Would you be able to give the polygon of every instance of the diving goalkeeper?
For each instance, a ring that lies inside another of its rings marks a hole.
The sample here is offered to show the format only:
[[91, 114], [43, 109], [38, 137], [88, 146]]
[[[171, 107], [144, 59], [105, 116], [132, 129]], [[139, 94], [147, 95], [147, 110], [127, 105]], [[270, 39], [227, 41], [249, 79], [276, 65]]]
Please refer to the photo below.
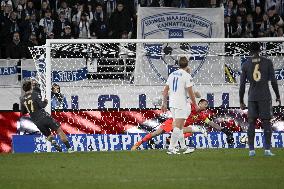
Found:
[[[220, 131], [224, 132], [227, 136], [227, 142], [229, 145], [233, 145], [234, 143], [233, 133], [226, 127], [222, 127], [219, 125], [210, 120], [210, 115], [206, 110], [208, 107], [208, 101], [204, 99], [201, 99], [198, 103], [199, 109], [197, 112], [193, 105], [192, 107], [191, 105], [191, 112], [186, 121], [184, 125], [183, 131], [185, 138], [190, 136], [193, 134], [191, 133], [200, 132], [207, 136], [206, 130], [202, 127], [194, 126], [194, 124], [199, 125], [207, 124], [211, 126], [217, 130]], [[140, 145], [154, 137], [160, 135], [164, 133], [169, 133], [172, 131], [173, 127], [173, 118], [166, 120], [157, 130], [148, 134], [141, 140], [132, 146], [131, 150], [136, 150]]]

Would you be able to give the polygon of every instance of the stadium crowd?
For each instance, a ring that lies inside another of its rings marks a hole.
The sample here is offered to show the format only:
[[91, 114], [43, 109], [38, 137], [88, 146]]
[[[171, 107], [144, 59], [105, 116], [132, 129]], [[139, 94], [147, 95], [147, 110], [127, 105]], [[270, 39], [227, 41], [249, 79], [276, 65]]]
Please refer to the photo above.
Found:
[[272, 37], [283, 36], [283, 32], [284, 0], [186, 0], [82, 0], [78, 1], [72, 0], [0, 0], [1, 4], [0, 17], [0, 58], [5, 58], [17, 59], [24, 58], [32, 58], [27, 47], [35, 46], [45, 44], [46, 39], [59, 38], [63, 39], [80, 38], [97, 38], [101, 39], [110, 38], [136, 38], [136, 33], [137, 19], [136, 15], [138, 3], [140, 6], [161, 7], [183, 7], [187, 8], [204, 7], [215, 7], [224, 6], [224, 21], [225, 37]]

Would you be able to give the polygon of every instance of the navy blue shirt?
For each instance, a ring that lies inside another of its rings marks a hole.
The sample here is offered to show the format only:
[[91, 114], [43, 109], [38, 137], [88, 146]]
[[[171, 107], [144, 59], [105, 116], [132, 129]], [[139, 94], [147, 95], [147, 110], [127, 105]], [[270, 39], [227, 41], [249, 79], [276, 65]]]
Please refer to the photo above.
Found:
[[274, 91], [276, 95], [276, 98], [280, 98], [279, 91], [276, 78], [275, 77], [275, 72], [273, 66], [273, 64], [271, 60], [264, 57], [257, 56], [253, 56], [248, 59], [242, 66], [242, 71], [240, 81], [240, 88], [239, 92], [240, 102], [243, 103], [243, 100], [245, 91], [245, 87], [246, 81], [249, 81], [250, 85], [248, 93], [248, 101], [258, 101], [271, 100], [271, 94], [269, 88], [269, 81], [271, 81], [271, 84]]
[[24, 94], [21, 98], [21, 113], [24, 114], [29, 113], [31, 117], [32, 121], [36, 122], [50, 115], [45, 111], [44, 107], [45, 108], [47, 104], [47, 102], [41, 100], [41, 94], [34, 90], [30, 94], [29, 92]]

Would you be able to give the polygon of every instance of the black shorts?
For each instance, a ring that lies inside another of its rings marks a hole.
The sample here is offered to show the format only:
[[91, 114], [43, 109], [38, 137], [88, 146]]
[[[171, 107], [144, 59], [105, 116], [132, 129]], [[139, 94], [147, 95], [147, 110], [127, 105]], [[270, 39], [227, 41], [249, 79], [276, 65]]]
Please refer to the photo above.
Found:
[[264, 119], [271, 119], [273, 114], [272, 105], [272, 101], [270, 100], [266, 101], [249, 101], [248, 104], [248, 118], [253, 118], [253, 119], [257, 118]]
[[56, 130], [60, 127], [59, 123], [58, 123], [51, 117], [46, 117], [41, 120], [34, 123], [36, 124], [36, 125], [41, 132], [41, 133], [47, 137], [51, 134], [51, 131], [58, 131]]

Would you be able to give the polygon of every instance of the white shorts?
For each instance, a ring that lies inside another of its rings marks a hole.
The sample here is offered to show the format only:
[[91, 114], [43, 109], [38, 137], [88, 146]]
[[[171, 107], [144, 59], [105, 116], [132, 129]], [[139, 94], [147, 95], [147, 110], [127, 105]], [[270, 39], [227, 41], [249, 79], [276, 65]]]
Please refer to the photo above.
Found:
[[170, 108], [170, 110], [172, 114], [172, 118], [175, 119], [187, 119], [190, 113], [190, 106], [188, 109], [184, 109]]

